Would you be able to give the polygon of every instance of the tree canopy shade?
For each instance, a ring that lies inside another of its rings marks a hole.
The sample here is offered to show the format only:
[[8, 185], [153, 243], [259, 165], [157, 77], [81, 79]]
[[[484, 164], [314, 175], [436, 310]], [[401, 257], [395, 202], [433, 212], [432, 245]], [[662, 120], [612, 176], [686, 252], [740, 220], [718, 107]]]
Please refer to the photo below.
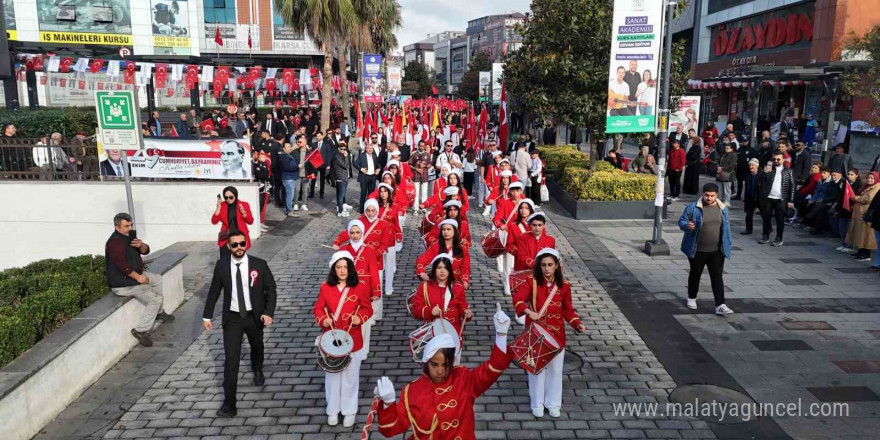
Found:
[[[505, 79], [507, 91], [517, 109], [553, 118], [554, 121], [572, 126], [587, 127], [596, 132], [604, 131], [608, 92], [608, 69], [610, 53], [613, 0], [533, 0], [530, 13], [519, 30], [523, 36], [521, 48], [506, 55]], [[671, 95], [676, 96], [685, 92], [688, 73], [680, 71], [684, 52], [684, 43], [677, 43], [673, 49]]]
[[844, 44], [841, 58], [845, 61], [867, 58], [870, 62], [862, 64], [849, 68], [841, 78], [841, 84], [845, 93], [858, 98], [866, 98], [871, 100], [871, 107], [866, 122], [874, 126], [880, 125], [880, 26], [876, 26], [860, 37], [852, 34]]
[[433, 74], [429, 72], [425, 65], [414, 60], [404, 67], [404, 76], [405, 80], [402, 84], [402, 94], [407, 95], [411, 95], [416, 99], [420, 99], [433, 94], [432, 89], [434, 82], [432, 78]]
[[481, 51], [474, 55], [471, 61], [468, 69], [463, 76], [459, 89], [459, 94], [463, 99], [475, 101], [479, 99], [479, 72], [491, 71], [492, 65], [488, 58], [488, 55]]

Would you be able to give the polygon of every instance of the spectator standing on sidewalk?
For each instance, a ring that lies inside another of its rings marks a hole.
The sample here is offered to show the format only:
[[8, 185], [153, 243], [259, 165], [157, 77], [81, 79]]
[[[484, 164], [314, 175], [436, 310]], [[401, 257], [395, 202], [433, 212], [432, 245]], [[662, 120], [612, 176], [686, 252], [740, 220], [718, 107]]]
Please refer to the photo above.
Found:
[[173, 321], [174, 317], [163, 311], [162, 276], [146, 271], [141, 255], [146, 255], [150, 253], [150, 247], [136, 236], [133, 229], [132, 217], [126, 213], [119, 213], [114, 218], [114, 226], [115, 230], [106, 243], [105, 248], [106, 276], [108, 284], [114, 294], [123, 297], [134, 297], [145, 306], [138, 325], [130, 331], [142, 346], [153, 346], [149, 335], [156, 320], [167, 322]]
[[672, 148], [668, 154], [667, 176], [669, 181], [670, 189], [671, 201], [678, 201], [681, 189], [681, 182], [682, 172], [686, 164], [686, 155], [681, 146], [681, 143], [677, 139], [672, 141]]
[[772, 213], [776, 221], [776, 236], [770, 246], [781, 246], [783, 242], [783, 236], [787, 209], [793, 209], [795, 185], [791, 169], [784, 166], [784, 153], [777, 151], [772, 158], [772, 164], [764, 168], [763, 181], [763, 186], [760, 198], [761, 212], [763, 223], [763, 231], [762, 238], [757, 242], [764, 245], [770, 241], [769, 236], [772, 227], [770, 221]]
[[348, 152], [347, 142], [341, 139], [338, 144], [338, 152], [333, 157], [331, 162], [330, 173], [331, 178], [335, 183], [336, 189], [337, 215], [340, 217], [348, 217], [349, 213], [346, 209], [345, 200], [349, 180], [351, 177], [351, 158]]
[[284, 188], [284, 211], [285, 215], [294, 216], [294, 198], [297, 193], [297, 184], [300, 178], [300, 170], [298, 158], [293, 154], [294, 148], [290, 143], [285, 143], [281, 154], [279, 155], [278, 176]]
[[212, 224], [220, 223], [221, 227], [218, 237], [218, 244], [220, 256], [228, 255], [228, 249], [227, 244], [229, 235], [234, 231], [242, 231], [247, 239], [247, 248], [249, 249], [251, 244], [247, 225], [253, 224], [254, 220], [249, 204], [239, 199], [237, 188], [230, 186], [226, 186], [218, 197], [217, 202], [217, 207], [211, 219]]
[[866, 223], [864, 218], [868, 207], [876, 197], [877, 192], [880, 187], [880, 174], [875, 171], [868, 174], [863, 185], [855, 192], [856, 196], [852, 198], [852, 216], [848, 232], [846, 233], [847, 241], [851, 249], [857, 250], [853, 258], [858, 261], [870, 261], [870, 256], [871, 250], [877, 250], [877, 242], [874, 237], [870, 226]]
[[[849, 201], [845, 200], [847, 192], [846, 185], [848, 184], [852, 190], [852, 194], [859, 194], [860, 190], [863, 185], [859, 177], [859, 170], [851, 167], [845, 176], [846, 182], [842, 184], [838, 200], [832, 213], [831, 226], [833, 232], [840, 238], [840, 245], [836, 250], [847, 253], [853, 253], [857, 250], [850, 247], [847, 242], [847, 236], [853, 215], [854, 204]], [[849, 202], [849, 210], [844, 206]]]
[[737, 151], [736, 182], [736, 195], [731, 198], [734, 200], [738, 200], [743, 199], [743, 194], [744, 180], [749, 176], [749, 163], [753, 158], [757, 158], [758, 154], [749, 144], [743, 143]]
[[[864, 218], [873, 231], [875, 243], [880, 244], [880, 197], [875, 196], [867, 208]], [[878, 247], [873, 264], [871, 268], [876, 270], [880, 270], [880, 247]], [[875, 180], [879, 177], [875, 176]]]
[[715, 313], [722, 316], [734, 313], [725, 303], [723, 277], [724, 258], [730, 258], [731, 242], [728, 206], [717, 199], [719, 187], [714, 183], [708, 183], [703, 186], [703, 194], [700, 199], [687, 205], [679, 221], [679, 227], [684, 233], [681, 250], [688, 258], [690, 265], [688, 281], [688, 292], [687, 307], [692, 310], [698, 309], [696, 299], [703, 268], [708, 267], [715, 304]]
[[750, 235], [753, 231], [753, 223], [754, 211], [757, 210], [761, 214], [759, 201], [762, 193], [763, 185], [763, 177], [759, 165], [759, 160], [753, 157], [748, 163], [748, 173], [743, 179], [745, 184], [745, 188], [742, 197], [744, 203], [746, 228], [740, 235]]
[[725, 204], [729, 204], [732, 194], [733, 186], [736, 181], [737, 163], [738, 157], [734, 150], [734, 143], [729, 143], [724, 145], [724, 152], [718, 161], [718, 171], [716, 175], [716, 179], [720, 188], [719, 200]]

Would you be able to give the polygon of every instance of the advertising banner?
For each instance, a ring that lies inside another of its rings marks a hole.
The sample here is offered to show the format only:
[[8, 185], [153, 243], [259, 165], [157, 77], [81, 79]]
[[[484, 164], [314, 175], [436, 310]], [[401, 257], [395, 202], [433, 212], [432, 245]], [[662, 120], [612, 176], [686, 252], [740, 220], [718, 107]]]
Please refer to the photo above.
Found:
[[3, 12], [5, 20], [6, 27], [7, 39], [13, 41], [17, 40], [17, 31], [13, 1], [11, 0], [5, 0], [3, 4]]
[[41, 42], [98, 45], [133, 46], [133, 41], [129, 0], [104, 0], [100, 2], [95, 2], [91, 0], [66, 0], [62, 2], [55, 0], [36, 0]]
[[311, 52], [318, 53], [318, 50], [312, 42], [306, 38], [302, 30], [298, 30], [285, 24], [284, 20], [278, 12], [275, 4], [277, 0], [271, 0], [271, 6], [273, 21], [273, 50], [278, 51], [282, 50], [285, 51]]
[[154, 46], [158, 47], [189, 48], [191, 45], [189, 23], [189, 4], [188, 0], [151, 0], [151, 15], [153, 39]]
[[390, 66], [387, 68], [388, 72], [388, 94], [394, 96], [399, 95], [401, 90], [402, 79], [401, 74], [401, 68], [394, 66]]
[[383, 94], [383, 84], [381, 72], [382, 60], [382, 55], [376, 54], [365, 54], [363, 57], [363, 69], [364, 75], [363, 86], [364, 90], [362, 91], [365, 103], [381, 103]]
[[479, 74], [479, 101], [486, 101], [488, 93], [490, 92], [491, 87], [491, 83], [492, 71], [480, 71]]
[[502, 80], [504, 65], [503, 63], [493, 63], [492, 66], [492, 101], [496, 104], [500, 103], [501, 99]]
[[657, 83], [659, 62], [662, 39], [663, 2], [643, 0], [614, 0], [614, 7], [609, 74], [609, 84], [606, 126], [606, 133], [624, 133], [653, 132], [655, 128], [655, 117], [657, 97]]
[[249, 180], [251, 176], [251, 149], [248, 139], [218, 139], [184, 140], [161, 138], [144, 138], [145, 148], [134, 153], [130, 159], [132, 177], [205, 179], [212, 180]]
[[679, 99], [678, 109], [671, 114], [669, 122], [669, 133], [676, 132], [678, 126], [683, 126], [683, 133], [687, 134], [689, 129], [694, 129], [699, 136], [701, 131], [700, 120], [701, 96], [681, 96]]

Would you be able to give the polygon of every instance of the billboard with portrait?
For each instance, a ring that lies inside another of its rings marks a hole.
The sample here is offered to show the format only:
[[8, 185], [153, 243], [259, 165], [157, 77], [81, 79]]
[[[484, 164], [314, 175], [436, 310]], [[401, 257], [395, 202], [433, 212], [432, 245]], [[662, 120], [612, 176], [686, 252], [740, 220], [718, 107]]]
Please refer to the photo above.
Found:
[[106, 45], [129, 46], [133, 45], [131, 14], [129, 0], [103, 0], [99, 2], [91, 0], [36, 0], [37, 11], [41, 42], [57, 44], [61, 43], [95, 45]]
[[252, 175], [251, 147], [248, 139], [213, 139], [183, 140], [163, 138], [144, 138], [144, 149], [130, 152], [131, 156], [129, 160], [133, 177], [162, 178], [181, 178], [219, 180], [250, 180]]
[[394, 95], [399, 95], [401, 91], [402, 77], [401, 68], [396, 66], [390, 66], [387, 68], [388, 74], [388, 94], [393, 96]]
[[382, 55], [376, 54], [365, 54], [363, 57], [363, 68], [364, 76], [362, 92], [366, 103], [381, 103], [383, 94], [383, 83], [381, 70], [382, 64]]
[[189, 0], [151, 0], [151, 19], [153, 39], [153, 45], [157, 47], [189, 48], [191, 44], [189, 22]]
[[679, 98], [678, 109], [670, 114], [669, 125], [669, 133], [675, 132], [679, 126], [683, 126], [683, 133], [688, 133], [688, 129], [694, 129], [698, 135], [701, 131], [700, 120], [701, 96], [682, 96]]

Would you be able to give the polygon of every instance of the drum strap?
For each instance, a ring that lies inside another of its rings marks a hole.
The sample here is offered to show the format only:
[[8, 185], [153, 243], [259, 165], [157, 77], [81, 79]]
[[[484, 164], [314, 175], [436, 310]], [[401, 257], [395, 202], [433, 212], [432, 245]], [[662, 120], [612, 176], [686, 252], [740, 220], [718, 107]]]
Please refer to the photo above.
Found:
[[376, 220], [374, 221], [364, 234], [362, 238], [362, 240], [366, 245], [366, 241], [370, 234], [377, 225], [378, 223], [381, 219], [377, 216]]
[[350, 289], [349, 287], [346, 287], [341, 293], [340, 299], [336, 309], [333, 316], [333, 321], [336, 322], [338, 321], [344, 305], [347, 299], [348, 293]]
[[[543, 317], [552, 301], [556, 295], [558, 291], [558, 287], [555, 283], [548, 296], [548, 297], [542, 306], [540, 311], [538, 313], [539, 319]], [[533, 278], [533, 305], [536, 305], [537, 301], [537, 282]]]

